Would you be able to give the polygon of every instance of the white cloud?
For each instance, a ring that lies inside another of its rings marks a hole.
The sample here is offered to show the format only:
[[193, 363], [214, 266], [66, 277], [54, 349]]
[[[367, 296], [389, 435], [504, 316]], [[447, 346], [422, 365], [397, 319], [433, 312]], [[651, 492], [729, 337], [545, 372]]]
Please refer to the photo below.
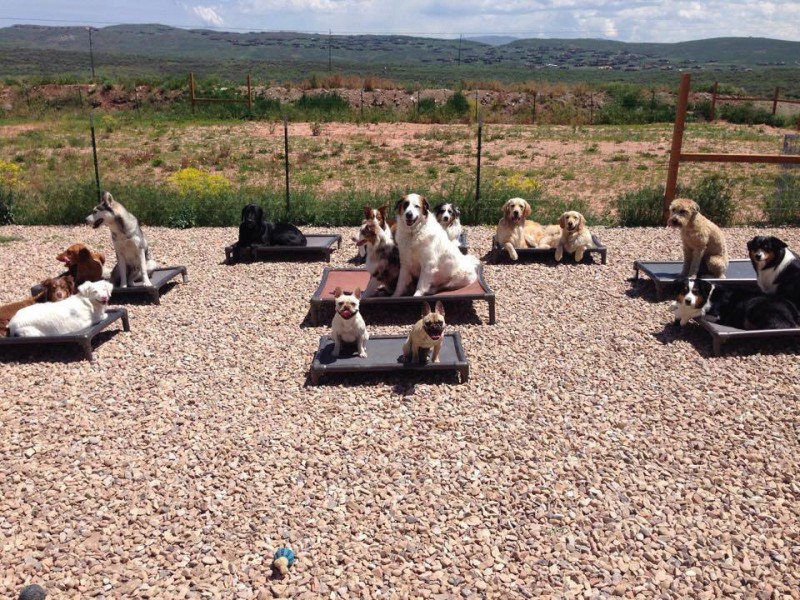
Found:
[[211, 25], [218, 27], [225, 25], [224, 19], [220, 16], [215, 7], [198, 5], [191, 7], [191, 11], [205, 23]]

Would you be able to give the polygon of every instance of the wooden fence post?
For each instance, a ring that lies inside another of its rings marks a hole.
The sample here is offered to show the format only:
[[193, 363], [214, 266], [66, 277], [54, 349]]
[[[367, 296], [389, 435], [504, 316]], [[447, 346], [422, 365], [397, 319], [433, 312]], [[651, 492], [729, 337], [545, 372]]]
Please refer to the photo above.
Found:
[[248, 111], [252, 117], [252, 102], [251, 81], [251, 77], [249, 72], [247, 75], [247, 95]]
[[669, 206], [675, 196], [682, 144], [690, 87], [690, 82], [691, 78], [690, 74], [686, 73], [682, 75], [679, 93], [672, 142], [666, 187], [663, 208], [662, 219], [665, 226], [669, 216]]
[[195, 87], [194, 76], [192, 72], [190, 72], [189, 81], [190, 94], [191, 106], [193, 116], [195, 112]]
[[774, 94], [773, 101], [772, 115], [775, 116], [778, 102], [779, 92], [779, 87], [776, 86]]
[[718, 91], [718, 82], [715, 81], [713, 85], [712, 97], [710, 109], [710, 122], [713, 122], [715, 119], [715, 109]]

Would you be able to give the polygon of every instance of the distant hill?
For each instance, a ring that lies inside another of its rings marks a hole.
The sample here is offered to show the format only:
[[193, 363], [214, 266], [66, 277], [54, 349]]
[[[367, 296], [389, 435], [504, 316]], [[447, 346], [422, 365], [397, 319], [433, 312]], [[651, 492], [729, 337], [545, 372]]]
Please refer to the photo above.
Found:
[[[154, 79], [185, 74], [191, 70], [202, 76], [217, 75], [227, 80], [241, 80], [246, 72], [275, 81], [305, 79], [314, 74], [336, 74], [373, 75], [401, 82], [431, 85], [455, 85], [466, 79], [508, 82], [547, 80], [574, 82], [632, 81], [651, 84], [676, 81], [670, 71], [691, 70], [704, 82], [718, 79], [762, 91], [772, 85], [781, 85], [783, 92], [800, 97], [800, 43], [762, 38], [720, 38], [668, 44], [628, 43], [597, 39], [515, 39], [504, 36], [477, 37], [472, 39], [441, 39], [391, 35], [334, 36], [283, 32], [238, 33], [197, 29], [181, 29], [155, 24], [113, 26], [92, 30], [95, 64], [100, 76], [110, 78], [129, 77]], [[88, 30], [83, 27], [52, 27], [18, 25], [0, 29], [0, 76], [86, 77], [88, 70]]]
[[497, 46], [504, 45], [511, 42], [516, 41], [520, 38], [511, 36], [472, 36], [464, 38], [464, 39], [478, 43]]

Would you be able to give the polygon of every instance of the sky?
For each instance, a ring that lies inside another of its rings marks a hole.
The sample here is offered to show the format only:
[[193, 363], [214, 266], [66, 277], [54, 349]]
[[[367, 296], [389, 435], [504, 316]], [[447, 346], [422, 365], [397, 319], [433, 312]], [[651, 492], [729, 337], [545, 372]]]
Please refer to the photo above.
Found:
[[719, 37], [764, 37], [800, 41], [800, 0], [754, 1], [750, 0], [324, 0], [83, 0], [79, 2], [63, 0], [2, 0], [0, 7], [0, 27], [21, 23], [48, 25], [91, 25], [97, 27], [127, 23], [155, 23], [187, 28], [209, 28], [230, 31], [289, 31], [342, 34], [395, 34], [440, 37], [496, 35], [524, 38], [602, 38], [628, 42], [674, 42]]

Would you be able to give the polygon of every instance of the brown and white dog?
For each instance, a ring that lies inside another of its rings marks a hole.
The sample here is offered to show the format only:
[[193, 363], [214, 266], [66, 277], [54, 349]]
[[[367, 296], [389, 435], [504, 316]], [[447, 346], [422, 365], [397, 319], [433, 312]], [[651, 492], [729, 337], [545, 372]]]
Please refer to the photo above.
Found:
[[35, 296], [31, 296], [21, 301], [7, 304], [0, 307], [0, 337], [4, 337], [8, 335], [8, 325], [10, 321], [18, 311], [26, 307], [30, 306], [43, 299], [45, 293], [44, 289]]
[[393, 296], [398, 297], [407, 294], [414, 278], [418, 278], [414, 296], [433, 294], [443, 290], [457, 289], [469, 285], [477, 280], [478, 259], [474, 256], [462, 254], [456, 244], [451, 241], [430, 210], [427, 200], [418, 194], [412, 193], [401, 198], [395, 205], [397, 224], [395, 239], [400, 254], [400, 272]]
[[400, 260], [399, 251], [393, 239], [391, 234], [385, 226], [386, 222], [384, 214], [387, 207], [380, 207], [376, 212], [384, 218], [380, 219], [376, 218], [374, 209], [364, 206], [365, 218], [359, 231], [358, 247], [366, 249], [365, 267], [371, 276], [368, 286], [364, 291], [364, 297], [374, 296], [380, 294], [391, 295], [395, 290], [400, 271]]
[[559, 224], [561, 231], [559, 241], [556, 247], [555, 256], [556, 261], [562, 261], [564, 251], [574, 255], [576, 261], [580, 262], [583, 258], [585, 250], [594, 247], [594, 244], [591, 233], [586, 224], [584, 216], [580, 213], [576, 211], [568, 211], [563, 213], [559, 219]]
[[70, 246], [64, 251], [55, 257], [56, 259], [64, 263], [73, 279], [76, 287], [87, 281], [98, 281], [103, 278], [103, 267], [105, 263], [105, 257], [103, 253], [92, 250], [82, 243], [75, 243]]
[[[393, 234], [393, 231], [386, 217], [389, 207], [386, 205], [376, 208], [374, 208], [369, 205], [364, 205], [365, 220], [375, 220], [390, 240]], [[359, 231], [359, 236], [352, 240], [358, 245], [358, 255], [362, 258], [366, 259], [366, 247], [363, 245], [361, 231]]]
[[496, 228], [496, 240], [507, 252], [512, 260], [518, 260], [517, 248], [534, 248], [538, 246], [541, 239], [545, 234], [545, 230], [539, 223], [528, 220], [532, 210], [530, 204], [522, 198], [516, 197], [506, 201], [501, 209], [503, 215]]
[[680, 228], [684, 258], [681, 276], [695, 277], [702, 268], [713, 278], [724, 278], [728, 265], [728, 256], [725, 238], [719, 227], [701, 214], [697, 203], [687, 198], [678, 198], [673, 200], [669, 207], [670, 215], [667, 226]]

